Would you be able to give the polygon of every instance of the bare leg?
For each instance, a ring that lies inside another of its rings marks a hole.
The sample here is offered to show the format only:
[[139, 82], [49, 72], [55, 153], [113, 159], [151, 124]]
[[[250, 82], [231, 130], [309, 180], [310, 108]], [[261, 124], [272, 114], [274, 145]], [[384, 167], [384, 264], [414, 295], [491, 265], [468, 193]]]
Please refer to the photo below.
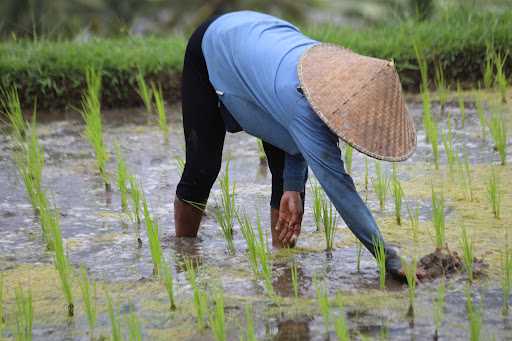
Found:
[[175, 229], [176, 237], [197, 237], [198, 230], [199, 228], [203, 213], [201, 210], [189, 204], [182, 201], [176, 197], [174, 203], [174, 207]]

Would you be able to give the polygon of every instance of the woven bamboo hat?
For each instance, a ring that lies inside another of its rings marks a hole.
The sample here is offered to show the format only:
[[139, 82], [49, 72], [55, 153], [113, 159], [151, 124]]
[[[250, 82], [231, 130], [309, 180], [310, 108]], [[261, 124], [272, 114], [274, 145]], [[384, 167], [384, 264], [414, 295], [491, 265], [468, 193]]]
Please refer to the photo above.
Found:
[[416, 146], [416, 132], [413, 120], [408, 111], [402, 93], [401, 84], [393, 63], [388, 61], [359, 55], [347, 49], [329, 44], [319, 44], [307, 50], [299, 62], [298, 73], [302, 90], [312, 108], [326, 124], [331, 129], [343, 140], [361, 152], [374, 158], [389, 161], [403, 161], [411, 156]]

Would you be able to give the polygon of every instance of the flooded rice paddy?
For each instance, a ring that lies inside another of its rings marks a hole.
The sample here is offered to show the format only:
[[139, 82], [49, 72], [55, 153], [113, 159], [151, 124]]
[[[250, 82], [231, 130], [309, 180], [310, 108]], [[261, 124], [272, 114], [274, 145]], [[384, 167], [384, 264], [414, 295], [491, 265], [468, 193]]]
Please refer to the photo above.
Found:
[[[4, 281], [5, 328], [0, 338], [14, 339], [16, 328], [14, 289], [19, 285], [32, 290], [34, 315], [33, 339], [70, 340], [90, 340], [77, 278], [79, 265], [85, 266], [91, 278], [97, 281], [98, 321], [94, 339], [110, 339], [111, 327], [107, 313], [105, 292], [109, 292], [119, 310], [122, 334], [127, 336], [127, 316], [134, 311], [141, 322], [144, 338], [150, 340], [210, 340], [214, 338], [211, 329], [197, 330], [191, 287], [186, 278], [183, 260], [191, 257], [198, 262], [197, 272], [200, 283], [210, 288], [223, 288], [225, 299], [226, 332], [229, 340], [238, 340], [246, 329], [245, 306], [252, 306], [257, 340], [337, 340], [333, 320], [344, 313], [352, 339], [431, 340], [435, 332], [433, 302], [437, 294], [439, 279], [417, 285], [414, 319], [409, 314], [407, 287], [387, 279], [386, 289], [379, 289], [379, 276], [376, 263], [366, 250], [362, 251], [359, 270], [357, 266], [358, 248], [355, 239], [339, 218], [333, 252], [326, 253], [323, 233], [316, 231], [312, 210], [311, 193], [307, 195], [302, 232], [295, 250], [272, 250], [272, 285], [277, 297], [271, 298], [267, 295], [263, 282], [252, 273], [246, 252], [246, 243], [236, 223], [234, 238], [236, 253], [229, 254], [214, 213], [221, 192], [216, 183], [197, 239], [178, 239], [174, 237], [173, 204], [174, 194], [180, 175], [177, 158], [184, 158], [183, 134], [177, 108], [170, 108], [171, 134], [168, 144], [163, 143], [162, 135], [155, 123], [149, 123], [141, 109], [104, 112], [106, 143], [112, 153], [115, 142], [119, 142], [130, 172], [136, 175], [141, 184], [153, 215], [160, 225], [160, 237], [165, 257], [171, 265], [175, 280], [176, 310], [171, 312], [164, 286], [155, 278], [145, 228], [141, 225], [142, 247], [137, 242], [137, 226], [122, 212], [118, 190], [108, 196], [97, 173], [92, 149], [82, 136], [83, 126], [79, 116], [74, 114], [41, 115], [39, 126], [40, 139], [45, 151], [44, 186], [61, 213], [61, 227], [68, 256], [76, 274], [72, 287], [75, 298], [75, 316], [68, 319], [58, 275], [53, 266], [53, 253], [46, 251], [38, 221], [28, 200], [12, 159], [12, 143], [6, 134], [0, 135], [0, 268]], [[368, 192], [364, 189], [365, 157], [354, 151], [352, 173], [362, 196], [366, 197], [387, 241], [401, 245], [404, 255], [420, 257], [434, 250], [434, 230], [432, 226], [431, 186], [445, 194], [447, 246], [460, 253], [461, 226], [465, 226], [474, 242], [475, 255], [489, 264], [486, 274], [477, 278], [470, 291], [476, 306], [481, 308], [481, 340], [512, 340], [512, 317], [502, 315], [503, 298], [501, 284], [500, 256], [505, 247], [512, 214], [512, 172], [509, 166], [499, 166], [499, 158], [488, 135], [484, 138], [473, 103], [467, 102], [465, 127], [461, 127], [459, 109], [454, 105], [447, 108], [454, 119], [454, 142], [457, 150], [464, 147], [472, 167], [473, 202], [467, 199], [458, 172], [449, 172], [442, 146], [440, 170], [434, 170], [430, 145], [426, 143], [421, 121], [421, 104], [411, 100], [409, 106], [418, 127], [418, 150], [411, 159], [398, 165], [404, 196], [401, 227], [395, 223], [392, 196], [388, 193], [385, 212], [380, 212], [378, 200], [370, 184]], [[231, 160], [232, 179], [236, 181], [236, 205], [254, 220], [260, 216], [264, 230], [269, 231], [270, 172], [259, 160], [256, 139], [243, 133], [227, 135], [223, 158]], [[470, 339], [470, 327], [466, 305], [467, 276], [463, 273], [448, 278], [443, 322], [439, 332], [439, 339]], [[504, 193], [501, 219], [495, 219], [487, 199], [487, 186], [493, 165], [497, 169]], [[316, 298], [316, 282], [327, 285], [332, 317], [327, 329]], [[418, 208], [420, 213], [418, 233], [414, 241], [406, 207]], [[290, 266], [295, 263], [298, 271], [299, 297], [294, 298]], [[440, 117], [438, 105], [433, 108], [441, 130], [447, 127], [446, 115]], [[109, 163], [109, 172], [115, 180], [115, 162], [113, 155]], [[342, 311], [334, 299], [339, 292], [345, 305]], [[370, 180], [375, 174], [374, 161], [370, 161]], [[382, 163], [387, 173], [391, 172], [391, 164]]]

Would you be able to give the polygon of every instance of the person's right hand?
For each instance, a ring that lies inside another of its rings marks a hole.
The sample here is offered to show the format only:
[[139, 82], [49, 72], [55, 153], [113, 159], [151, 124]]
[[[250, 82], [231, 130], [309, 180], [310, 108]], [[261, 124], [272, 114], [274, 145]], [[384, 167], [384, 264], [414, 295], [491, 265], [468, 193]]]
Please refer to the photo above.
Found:
[[294, 244], [300, 234], [303, 215], [303, 210], [302, 199], [299, 192], [286, 191], [283, 195], [281, 199], [279, 213], [279, 218], [276, 226], [276, 230], [279, 234], [278, 240], [284, 245]]

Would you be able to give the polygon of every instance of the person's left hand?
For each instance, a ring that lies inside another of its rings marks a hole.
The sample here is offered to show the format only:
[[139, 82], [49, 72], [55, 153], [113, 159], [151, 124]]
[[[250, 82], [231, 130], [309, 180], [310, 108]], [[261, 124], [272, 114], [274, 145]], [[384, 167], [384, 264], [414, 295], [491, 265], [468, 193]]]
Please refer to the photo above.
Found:
[[279, 217], [275, 230], [279, 232], [279, 241], [284, 245], [293, 245], [299, 236], [301, 229], [301, 224], [303, 216], [303, 210], [302, 199], [299, 192], [294, 192], [288, 191], [283, 194], [280, 204]]

